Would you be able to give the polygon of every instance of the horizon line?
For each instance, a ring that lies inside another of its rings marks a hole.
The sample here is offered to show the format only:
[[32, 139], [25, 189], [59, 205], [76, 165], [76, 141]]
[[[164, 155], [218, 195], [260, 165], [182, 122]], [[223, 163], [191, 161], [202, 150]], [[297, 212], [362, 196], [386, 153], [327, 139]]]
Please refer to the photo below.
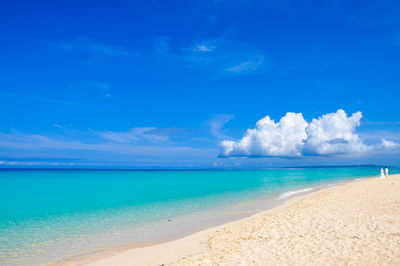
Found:
[[[267, 167], [252, 167], [236, 168], [230, 167], [222, 168], [224, 167], [216, 168], [116, 168], [104, 167], [106, 168], [98, 167], [97, 168], [91, 167], [86, 168], [72, 167], [68, 168], [46, 167], [0, 167], [0, 171], [38, 171], [42, 170], [49, 171], [195, 171], [222, 170], [259, 170], [276, 169], [315, 168], [341, 168], [364, 167], [382, 167], [381, 165], [371, 164], [355, 164], [353, 165], [321, 165], [301, 166]], [[399, 167], [392, 165], [386, 165], [389, 167]]]

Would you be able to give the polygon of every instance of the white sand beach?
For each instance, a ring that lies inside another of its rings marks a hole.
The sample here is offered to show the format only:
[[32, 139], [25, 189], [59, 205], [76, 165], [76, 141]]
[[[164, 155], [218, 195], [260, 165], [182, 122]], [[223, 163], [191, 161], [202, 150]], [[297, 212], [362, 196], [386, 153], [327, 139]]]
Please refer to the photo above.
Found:
[[92, 266], [119, 265], [400, 265], [400, 175], [393, 175], [383, 181], [376, 178], [361, 180], [329, 188], [291, 199], [279, 207], [259, 213], [248, 218], [213, 228], [193, 234], [181, 239], [152, 246], [127, 250], [115, 255], [89, 263]]

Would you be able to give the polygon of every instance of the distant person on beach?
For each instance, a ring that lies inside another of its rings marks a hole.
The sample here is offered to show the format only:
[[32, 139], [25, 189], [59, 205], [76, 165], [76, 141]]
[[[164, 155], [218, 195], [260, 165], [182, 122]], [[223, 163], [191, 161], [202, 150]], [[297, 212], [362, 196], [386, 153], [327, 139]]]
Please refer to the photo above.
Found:
[[382, 167], [380, 170], [380, 174], [379, 179], [384, 179], [385, 177], [384, 171]]
[[386, 165], [385, 170], [385, 176], [388, 177], [389, 171], [388, 167]]

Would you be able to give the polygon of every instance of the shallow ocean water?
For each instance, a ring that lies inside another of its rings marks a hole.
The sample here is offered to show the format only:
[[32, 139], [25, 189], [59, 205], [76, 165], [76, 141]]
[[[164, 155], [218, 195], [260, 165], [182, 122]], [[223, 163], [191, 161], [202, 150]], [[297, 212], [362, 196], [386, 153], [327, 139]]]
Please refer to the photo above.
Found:
[[[379, 172], [379, 167], [345, 167], [341, 168], [309, 168], [246, 170], [68, 170], [0, 170], [0, 264], [39, 264], [57, 261], [67, 258], [96, 253], [100, 250], [160, 241], [179, 235], [179, 229], [168, 232], [169, 224], [173, 225], [177, 220], [186, 227], [220, 215], [223, 210], [247, 201], [277, 199], [282, 193], [331, 184], [362, 177], [377, 176]], [[392, 169], [391, 173], [399, 172], [398, 169]]]

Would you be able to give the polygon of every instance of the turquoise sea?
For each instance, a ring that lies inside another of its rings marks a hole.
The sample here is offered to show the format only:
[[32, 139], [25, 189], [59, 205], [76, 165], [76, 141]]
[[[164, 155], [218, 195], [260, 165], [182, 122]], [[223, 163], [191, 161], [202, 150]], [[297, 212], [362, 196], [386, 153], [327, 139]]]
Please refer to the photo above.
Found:
[[[223, 221], [223, 211], [248, 202], [267, 203], [291, 194], [286, 192], [323, 187], [329, 184], [335, 184], [362, 177], [379, 176], [379, 167], [297, 168], [250, 170], [6, 170], [0, 170], [0, 265], [40, 264], [89, 256], [114, 248], [119, 248], [152, 243], [176, 237], [190, 231], [189, 227], [200, 229], [199, 224], [217, 224], [212, 215]], [[391, 173], [400, 173], [399, 169], [391, 169]]]

